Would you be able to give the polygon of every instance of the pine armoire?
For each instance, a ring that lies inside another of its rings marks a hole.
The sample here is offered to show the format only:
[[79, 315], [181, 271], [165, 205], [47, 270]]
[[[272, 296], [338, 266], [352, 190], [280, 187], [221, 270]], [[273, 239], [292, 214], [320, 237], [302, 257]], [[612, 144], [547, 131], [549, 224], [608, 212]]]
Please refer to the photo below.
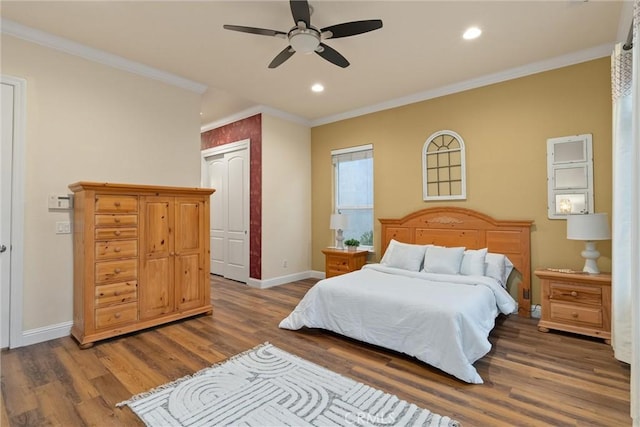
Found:
[[84, 182], [68, 185], [74, 194], [73, 238], [74, 266], [73, 326], [70, 332], [82, 348], [88, 348], [96, 341], [204, 313], [211, 314], [209, 271], [210, 256], [209, 231], [209, 199], [214, 189]]

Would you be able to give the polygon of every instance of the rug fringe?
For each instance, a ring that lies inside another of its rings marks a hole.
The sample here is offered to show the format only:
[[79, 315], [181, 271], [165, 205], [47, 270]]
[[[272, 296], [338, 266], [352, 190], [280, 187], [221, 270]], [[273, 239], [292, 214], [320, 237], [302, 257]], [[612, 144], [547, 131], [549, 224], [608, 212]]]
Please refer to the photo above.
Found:
[[185, 381], [203, 374], [210, 369], [218, 367], [218, 366], [241, 357], [256, 350], [260, 349], [271, 344], [267, 341], [252, 348], [204, 368], [192, 374], [188, 375], [182, 377], [133, 396], [127, 400], [119, 402], [115, 406], [119, 408], [130, 404], [136, 401], [144, 398], [156, 392], [164, 390], [168, 388], [173, 387]]

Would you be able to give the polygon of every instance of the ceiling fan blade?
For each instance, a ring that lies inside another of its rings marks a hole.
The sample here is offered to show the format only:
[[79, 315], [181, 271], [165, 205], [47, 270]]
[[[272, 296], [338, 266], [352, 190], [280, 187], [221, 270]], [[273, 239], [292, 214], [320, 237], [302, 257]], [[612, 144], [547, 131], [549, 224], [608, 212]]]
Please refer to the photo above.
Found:
[[268, 67], [268, 68], [272, 69], [277, 67], [283, 63], [291, 57], [295, 52], [290, 46], [288, 46], [280, 52], [271, 62]]
[[309, 5], [307, 0], [290, 0], [290, 6], [293, 18], [296, 25], [297, 25], [299, 21], [304, 21], [307, 27], [311, 26], [310, 25], [310, 10]]
[[250, 27], [234, 25], [228, 25], [227, 24], [223, 25], [224, 29], [242, 32], [260, 35], [269, 36], [285, 36], [286, 38], [287, 33], [275, 30]]
[[356, 21], [334, 25], [321, 29], [321, 33], [330, 32], [332, 33], [331, 37], [326, 38], [338, 38], [351, 36], [360, 34], [379, 29], [383, 26], [382, 20], [377, 19], [375, 20], [368, 20]]
[[323, 48], [321, 52], [315, 50], [315, 53], [332, 63], [343, 68], [347, 68], [350, 64], [348, 60], [338, 52], [324, 43], [320, 43], [320, 46]]

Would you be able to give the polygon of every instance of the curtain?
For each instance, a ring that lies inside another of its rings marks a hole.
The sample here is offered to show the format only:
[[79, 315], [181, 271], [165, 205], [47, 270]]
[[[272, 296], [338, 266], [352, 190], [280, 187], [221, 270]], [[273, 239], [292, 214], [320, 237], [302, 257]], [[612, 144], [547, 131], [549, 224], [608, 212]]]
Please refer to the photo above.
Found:
[[631, 363], [632, 341], [631, 279], [633, 266], [631, 255], [632, 238], [630, 234], [632, 223], [633, 206], [629, 199], [633, 196], [634, 183], [632, 179], [634, 167], [632, 128], [632, 50], [623, 50], [621, 42], [615, 46], [612, 58], [613, 139], [613, 197], [612, 232], [612, 344], [616, 358], [627, 363]]
[[613, 189], [612, 238], [612, 344], [615, 357], [631, 365], [631, 405], [630, 412], [636, 426], [640, 426], [640, 268], [639, 263], [640, 253], [640, 86], [638, 82], [640, 70], [639, 52], [640, 46], [639, 28], [640, 18], [640, 0], [634, 0], [633, 49], [624, 51], [621, 43], [616, 46], [612, 55], [613, 144]]

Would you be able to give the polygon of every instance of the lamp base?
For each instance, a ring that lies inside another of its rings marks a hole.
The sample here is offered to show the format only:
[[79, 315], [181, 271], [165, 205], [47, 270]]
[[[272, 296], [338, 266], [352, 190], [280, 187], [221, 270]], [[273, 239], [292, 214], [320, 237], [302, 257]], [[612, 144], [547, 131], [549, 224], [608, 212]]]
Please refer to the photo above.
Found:
[[600, 272], [597, 265], [597, 260], [601, 254], [596, 249], [596, 241], [585, 241], [585, 249], [581, 253], [582, 257], [585, 258], [585, 263], [583, 271], [590, 274], [599, 274]]
[[336, 248], [339, 249], [344, 249], [343, 241], [344, 239], [343, 234], [343, 230], [339, 229], [337, 230], [336, 231]]

